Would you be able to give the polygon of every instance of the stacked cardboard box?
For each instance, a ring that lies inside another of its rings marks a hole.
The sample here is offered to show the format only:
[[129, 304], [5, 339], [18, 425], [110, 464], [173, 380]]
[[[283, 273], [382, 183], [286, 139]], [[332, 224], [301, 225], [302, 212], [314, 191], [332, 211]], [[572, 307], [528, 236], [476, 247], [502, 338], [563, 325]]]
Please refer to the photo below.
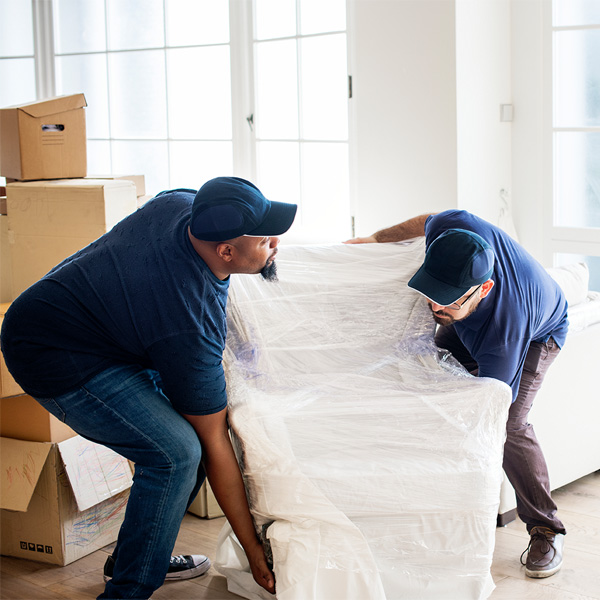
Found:
[[[7, 177], [7, 187], [0, 190], [1, 276], [0, 323], [11, 301], [61, 261], [98, 238], [138, 207], [138, 196], [145, 195], [144, 176], [100, 176], [95, 179], [87, 178], [84, 94], [75, 94], [0, 110], [0, 175]], [[131, 484], [131, 468], [127, 461], [110, 450], [83, 439], [24, 392], [10, 375], [2, 358], [0, 362], [0, 431], [2, 451], [1, 554], [64, 565], [116, 540]]]
[[76, 436], [57, 443], [44, 443], [5, 438], [0, 438], [2, 461], [1, 485], [2, 507], [0, 514], [2, 554], [60, 565], [65, 565], [115, 541], [123, 518], [132, 481], [131, 471], [128, 461], [107, 448]]
[[2, 291], [0, 301], [9, 302], [62, 260], [101, 236], [117, 222], [135, 210], [145, 198], [144, 175], [101, 175], [93, 179], [87, 177], [85, 107], [87, 103], [83, 94], [73, 94], [0, 109], [0, 175], [7, 177], [6, 202], [0, 204], [2, 241]]
[[84, 95], [80, 93], [0, 109], [0, 174], [7, 178], [17, 180], [38, 180], [60, 178], [85, 177], [87, 168], [86, 141], [86, 129], [84, 108], [87, 104]]
[[137, 209], [136, 187], [132, 181], [101, 179], [66, 179], [58, 180], [8, 183], [7, 190], [8, 230], [10, 250], [12, 293], [18, 295], [38, 280], [62, 260], [94, 241], [109, 230], [119, 221]]

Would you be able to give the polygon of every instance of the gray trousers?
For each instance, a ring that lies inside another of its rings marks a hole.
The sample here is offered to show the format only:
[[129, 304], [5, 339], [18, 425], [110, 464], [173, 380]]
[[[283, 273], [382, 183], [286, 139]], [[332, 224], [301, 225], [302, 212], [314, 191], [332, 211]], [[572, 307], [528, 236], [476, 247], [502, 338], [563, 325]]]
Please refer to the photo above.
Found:
[[[504, 448], [503, 469], [516, 492], [517, 504], [517, 513], [529, 531], [536, 526], [548, 527], [557, 533], [566, 533], [563, 523], [556, 517], [557, 507], [551, 496], [548, 471], [543, 453], [532, 426], [527, 420], [535, 397], [542, 384], [546, 372], [560, 351], [552, 337], [545, 343], [531, 342], [527, 354], [517, 397], [510, 408], [507, 423], [507, 436]], [[436, 346], [448, 350], [473, 376], [478, 374], [478, 366], [458, 337], [453, 326], [438, 328], [435, 339]]]

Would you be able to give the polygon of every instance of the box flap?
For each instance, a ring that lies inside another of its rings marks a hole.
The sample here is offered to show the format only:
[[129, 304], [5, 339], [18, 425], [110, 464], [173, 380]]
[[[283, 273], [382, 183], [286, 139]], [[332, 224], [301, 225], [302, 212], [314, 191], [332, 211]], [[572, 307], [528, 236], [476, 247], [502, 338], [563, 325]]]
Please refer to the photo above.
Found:
[[1, 508], [16, 511], [26, 512], [28, 506], [49, 453], [52, 447], [50, 443], [31, 442], [6, 438], [0, 438], [1, 466]]
[[135, 189], [135, 185], [133, 181], [121, 179], [117, 180], [107, 179], [73, 178], [69, 179], [63, 179], [13, 182], [8, 184], [7, 197], [9, 201], [14, 197], [14, 192], [24, 189], [31, 188], [37, 191], [43, 189], [65, 188], [69, 191], [82, 189], [103, 188], [120, 188], [130, 187]]
[[76, 109], [86, 107], [87, 105], [84, 94], [78, 94], [61, 96], [34, 102], [21, 105], [16, 107], [29, 115], [36, 118], [49, 115], [65, 112]]
[[83, 511], [131, 487], [132, 483], [132, 472], [127, 460], [108, 448], [84, 439], [80, 435], [58, 443], [59, 449], [79, 510]]

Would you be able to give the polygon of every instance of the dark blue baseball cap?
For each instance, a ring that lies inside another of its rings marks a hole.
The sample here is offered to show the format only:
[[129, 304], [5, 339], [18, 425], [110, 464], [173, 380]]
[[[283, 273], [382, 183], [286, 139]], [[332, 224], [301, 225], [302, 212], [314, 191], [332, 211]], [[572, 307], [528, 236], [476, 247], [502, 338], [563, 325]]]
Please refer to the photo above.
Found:
[[463, 296], [474, 286], [479, 285], [490, 279], [493, 272], [495, 255], [490, 245], [478, 234], [462, 229], [449, 229], [437, 237], [429, 246], [423, 264], [408, 283], [409, 287], [419, 292], [437, 304], [447, 306], [455, 302]]
[[198, 239], [208, 241], [223, 241], [242, 236], [277, 236], [283, 234], [292, 226], [298, 205], [267, 200], [254, 184], [241, 178], [233, 177], [218, 177], [207, 182], [198, 190], [193, 203], [190, 224], [190, 232]]

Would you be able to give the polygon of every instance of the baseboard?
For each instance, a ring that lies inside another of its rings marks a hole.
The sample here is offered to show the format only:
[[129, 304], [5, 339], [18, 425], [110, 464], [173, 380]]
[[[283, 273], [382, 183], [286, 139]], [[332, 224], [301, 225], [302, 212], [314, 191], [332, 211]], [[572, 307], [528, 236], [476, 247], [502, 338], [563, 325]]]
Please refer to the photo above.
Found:
[[516, 519], [517, 513], [516, 509], [512, 509], [504, 513], [497, 515], [497, 527], [503, 527]]

